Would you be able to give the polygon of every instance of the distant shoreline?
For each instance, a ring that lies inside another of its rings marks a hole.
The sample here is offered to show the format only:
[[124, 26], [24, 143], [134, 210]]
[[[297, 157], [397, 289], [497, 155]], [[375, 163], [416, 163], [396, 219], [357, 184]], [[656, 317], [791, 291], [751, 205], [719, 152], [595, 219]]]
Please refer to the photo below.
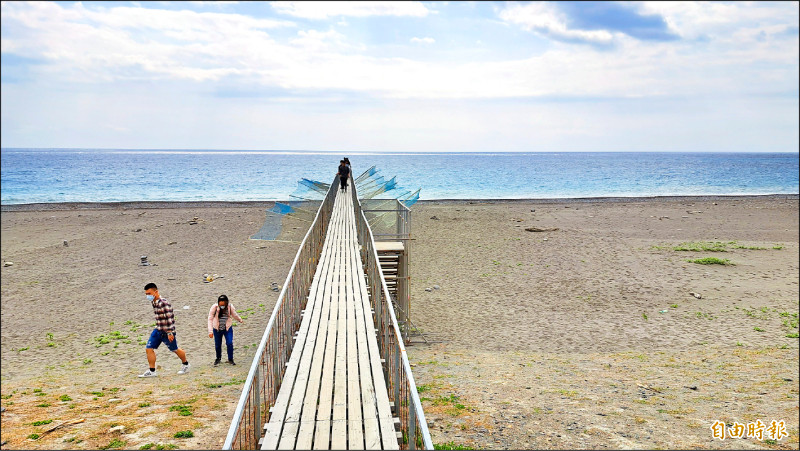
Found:
[[[0, 206], [1, 212], [38, 211], [102, 210], [119, 209], [161, 209], [184, 208], [242, 208], [271, 206], [277, 201], [126, 201], [122, 202], [66, 202], [11, 204]], [[531, 203], [540, 204], [577, 203], [624, 203], [675, 201], [683, 200], [700, 201], [757, 199], [800, 200], [800, 194], [767, 194], [765, 195], [702, 195], [668, 196], [614, 197], [551, 198], [495, 199], [433, 199], [417, 201], [421, 204], [497, 204]], [[278, 200], [277, 202], [286, 202], [286, 200]]]

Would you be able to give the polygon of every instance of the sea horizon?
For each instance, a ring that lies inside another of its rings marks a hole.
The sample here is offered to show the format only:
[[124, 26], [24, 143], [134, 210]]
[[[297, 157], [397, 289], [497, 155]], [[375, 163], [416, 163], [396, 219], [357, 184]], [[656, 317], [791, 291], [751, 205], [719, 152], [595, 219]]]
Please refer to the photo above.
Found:
[[334, 178], [339, 159], [350, 157], [355, 177], [374, 165], [387, 180], [394, 176], [400, 189], [413, 191], [420, 188], [420, 200], [491, 200], [662, 197], [677, 196], [735, 196], [785, 194], [798, 194], [798, 152], [573, 152], [569, 151], [535, 152], [376, 152], [295, 150], [146, 149], [27, 148], [2, 148], [1, 204], [100, 202], [237, 202], [290, 200], [302, 177], [327, 183]]

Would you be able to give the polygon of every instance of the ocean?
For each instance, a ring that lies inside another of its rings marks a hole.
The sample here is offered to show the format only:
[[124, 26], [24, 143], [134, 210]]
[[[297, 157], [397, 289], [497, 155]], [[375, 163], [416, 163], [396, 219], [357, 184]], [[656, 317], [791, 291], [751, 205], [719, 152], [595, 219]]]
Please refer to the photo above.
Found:
[[174, 150], [50, 149], [6, 148], [1, 150], [0, 201], [3, 205], [32, 203], [154, 201], [258, 201], [289, 200], [301, 177], [331, 183], [341, 158], [349, 157], [355, 177], [374, 165], [386, 179], [396, 176], [397, 185], [410, 190], [421, 189], [420, 199], [482, 199], [636, 197], [694, 195], [737, 195], [798, 194], [798, 153], [641, 153], [619, 152], [575, 153], [571, 152], [531, 153], [403, 153]]

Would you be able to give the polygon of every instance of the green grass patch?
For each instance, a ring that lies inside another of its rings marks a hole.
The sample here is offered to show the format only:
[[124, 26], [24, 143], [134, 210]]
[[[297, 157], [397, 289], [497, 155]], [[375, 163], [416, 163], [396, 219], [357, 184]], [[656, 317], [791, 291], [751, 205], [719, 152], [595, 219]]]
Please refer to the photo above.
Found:
[[36, 433], [33, 433], [29, 435], [28, 434], [27, 438], [33, 440], [37, 440], [40, 436], [40, 435]]
[[432, 384], [424, 384], [422, 385], [418, 385], [417, 388], [417, 392], [419, 393], [423, 393], [429, 391], [433, 388]]
[[722, 259], [714, 257], [704, 257], [706, 258], [692, 259], [687, 260], [687, 262], [705, 265], [714, 265], [712, 264], [721, 265], [736, 265], [727, 259]]
[[143, 408], [145, 408], [151, 406], [151, 403], [149, 402], [143, 402], [138, 405], [138, 407]]
[[189, 405], [182, 404], [178, 404], [170, 407], [169, 411], [177, 411], [180, 416], [191, 416], [193, 407]]
[[452, 441], [440, 444], [434, 444], [434, 449], [437, 450], [473, 450], [474, 448], [465, 445], [457, 444]]
[[66, 401], [64, 402], [70, 401], [73, 399], [69, 396], [65, 394], [63, 396], [62, 394], [59, 398], [60, 401]]
[[792, 333], [790, 333], [786, 334], [786, 337], [789, 338], [796, 338], [800, 337], [800, 334], [796, 332]]
[[193, 431], [189, 430], [185, 430], [187, 431], [180, 431], [174, 434], [174, 438], [189, 438], [194, 437]]
[[44, 408], [49, 407], [52, 405], [49, 403], [44, 403], [36, 405], [36, 407], [40, 407]]
[[673, 247], [672, 250], [677, 251], [714, 252], [727, 252], [727, 246], [736, 242], [704, 241], [697, 242], [685, 242]]
[[123, 447], [128, 443], [115, 438], [109, 442], [109, 444], [99, 448], [99, 449], [103, 450], [112, 449], [118, 449]]
[[756, 326], [755, 328], [754, 326], [754, 331], [760, 332], [764, 332], [764, 329], [761, 328]]
[[25, 351], [29, 349], [29, 347], [24, 347], [26, 348], [21, 348], [17, 349], [17, 352], [20, 352]]
[[53, 420], [52, 419], [48, 419], [46, 420], [42, 420], [31, 423], [34, 426], [39, 426], [48, 424], [52, 423]]
[[210, 388], [219, 388], [223, 386], [236, 385], [244, 383], [244, 381], [246, 380], [233, 378], [231, 381], [219, 383], [203, 384], [205, 387]]

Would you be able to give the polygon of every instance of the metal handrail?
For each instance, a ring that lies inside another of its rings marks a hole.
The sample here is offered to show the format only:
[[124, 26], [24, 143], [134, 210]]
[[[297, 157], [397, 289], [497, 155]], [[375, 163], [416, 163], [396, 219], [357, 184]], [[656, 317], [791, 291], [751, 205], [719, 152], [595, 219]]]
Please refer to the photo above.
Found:
[[378, 331], [378, 339], [389, 396], [395, 407], [395, 413], [400, 419], [400, 425], [403, 436], [402, 449], [416, 449], [420, 446], [424, 449], [434, 449], [405, 348], [404, 342], [392, 304], [392, 299], [380, 266], [377, 252], [374, 246], [374, 237], [354, 187], [351, 193], [356, 211], [357, 232], [370, 295], [370, 300], [375, 313], [375, 320]]
[[305, 306], [315, 270], [320, 257], [328, 225], [340, 180], [336, 176], [302, 242], [290, 269], [257, 350], [230, 425], [223, 449], [257, 449], [264, 425], [269, 419], [269, 408], [276, 399], [293, 345], [292, 335], [300, 324], [302, 310]]

